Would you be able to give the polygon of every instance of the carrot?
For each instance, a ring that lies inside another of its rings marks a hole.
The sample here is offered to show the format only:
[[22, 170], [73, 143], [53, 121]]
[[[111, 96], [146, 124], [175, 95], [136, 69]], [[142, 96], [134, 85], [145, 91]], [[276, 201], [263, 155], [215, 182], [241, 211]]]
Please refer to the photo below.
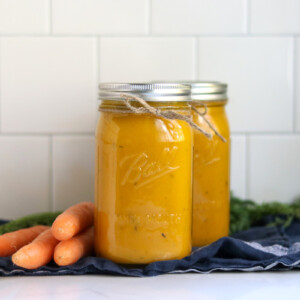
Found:
[[51, 261], [53, 257], [54, 250], [59, 241], [53, 237], [51, 227], [40, 234], [37, 238], [33, 240], [33, 242], [19, 249], [16, 253], [12, 255], [12, 260], [15, 265], [28, 269], [35, 269], [45, 265]]
[[10, 256], [17, 251], [17, 250], [33, 241], [39, 234], [49, 228], [48, 226], [33, 226], [33, 227], [22, 229], [8, 233], [6, 233], [0, 236], [0, 257], [3, 257]]
[[92, 254], [93, 250], [94, 234], [94, 230], [93, 225], [83, 232], [68, 240], [62, 241], [56, 246], [54, 254], [54, 260], [58, 266], [65, 266], [70, 265], [76, 262], [81, 258], [88, 255]]
[[52, 225], [52, 230], [53, 236], [57, 239], [61, 241], [63, 240], [67, 240], [71, 238], [80, 232], [93, 225], [94, 213], [94, 204], [90, 202], [83, 202], [70, 207], [66, 210], [60, 215], [56, 218]]

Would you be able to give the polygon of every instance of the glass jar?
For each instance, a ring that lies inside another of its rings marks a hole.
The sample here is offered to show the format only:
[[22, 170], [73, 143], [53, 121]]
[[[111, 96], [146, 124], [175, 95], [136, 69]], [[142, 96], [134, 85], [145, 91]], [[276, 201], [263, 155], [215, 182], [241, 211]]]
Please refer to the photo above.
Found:
[[225, 138], [226, 142], [222, 141], [209, 126], [202, 116], [193, 111], [193, 120], [204, 129], [213, 135], [212, 139], [208, 139], [194, 130], [194, 155], [193, 188], [193, 232], [192, 236], [193, 242], [193, 246], [203, 246], [211, 243], [222, 237], [227, 236], [229, 232], [230, 212], [230, 132], [228, 120], [226, 115], [225, 106], [227, 102], [227, 85], [217, 82], [193, 82], [191, 86], [192, 105], [202, 113], [206, 110], [205, 118], [210, 122], [221, 136]]
[[[118, 263], [131, 264], [145, 264], [162, 260], [180, 259], [190, 254], [192, 243], [191, 237], [192, 211], [192, 157], [193, 133], [191, 128], [185, 121], [165, 119], [149, 113], [135, 114], [125, 106], [123, 93], [139, 96], [152, 106], [158, 108], [162, 111], [170, 110], [189, 115], [190, 86], [180, 84], [100, 84], [100, 116], [97, 127], [96, 136], [96, 183], [95, 204], [96, 208], [95, 219], [95, 249], [98, 256], [104, 257]], [[131, 105], [139, 107], [137, 102], [131, 101]]]

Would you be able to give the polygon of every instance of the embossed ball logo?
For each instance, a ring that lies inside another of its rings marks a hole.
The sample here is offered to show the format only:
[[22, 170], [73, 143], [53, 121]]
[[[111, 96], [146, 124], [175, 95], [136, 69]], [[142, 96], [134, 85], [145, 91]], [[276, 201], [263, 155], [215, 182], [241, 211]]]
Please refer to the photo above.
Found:
[[162, 151], [160, 155], [155, 160], [148, 155], [146, 151], [138, 154], [134, 154], [123, 158], [120, 163], [120, 167], [127, 169], [121, 181], [121, 186], [129, 183], [134, 185], [134, 188], [138, 189], [164, 176], [176, 170], [180, 167], [175, 161], [177, 155], [178, 149], [177, 145], [170, 147], [165, 147]]

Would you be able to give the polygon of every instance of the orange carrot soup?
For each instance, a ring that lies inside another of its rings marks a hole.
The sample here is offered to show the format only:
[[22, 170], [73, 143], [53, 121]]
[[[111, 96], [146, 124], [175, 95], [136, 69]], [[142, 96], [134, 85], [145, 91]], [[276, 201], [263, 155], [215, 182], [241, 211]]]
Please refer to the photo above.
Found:
[[135, 95], [145, 100], [147, 104], [163, 112], [170, 110], [183, 114], [189, 114], [190, 87], [182, 84], [168, 84], [100, 84], [100, 114], [96, 134], [96, 144], [95, 243], [96, 254], [118, 263], [131, 264], [144, 264], [163, 260], [180, 259], [190, 254], [192, 243], [191, 235], [192, 217], [192, 174], [193, 132], [189, 124], [182, 120], [168, 119], [145, 111], [141, 108], [141, 104], [132, 99], [128, 102], [124, 101], [124, 95]]
[[201, 246], [209, 244], [222, 237], [227, 236], [229, 232], [230, 200], [230, 174], [229, 170], [230, 164], [230, 131], [225, 109], [227, 98], [226, 93], [227, 85], [216, 82], [195, 82], [191, 84], [192, 105], [201, 112], [207, 109], [205, 117], [212, 125], [222, 137], [226, 139], [226, 142], [222, 141], [209, 126], [202, 116], [193, 111], [194, 122], [213, 135], [212, 139], [208, 139], [198, 132], [194, 130], [194, 149], [193, 194], [193, 232], [192, 236], [193, 242], [193, 246]]

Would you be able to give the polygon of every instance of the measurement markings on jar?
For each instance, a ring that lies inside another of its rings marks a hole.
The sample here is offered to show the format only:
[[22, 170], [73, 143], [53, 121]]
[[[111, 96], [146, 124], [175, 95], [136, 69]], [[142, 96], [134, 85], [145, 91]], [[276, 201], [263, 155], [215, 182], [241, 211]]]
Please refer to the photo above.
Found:
[[180, 224], [185, 217], [192, 211], [189, 210], [185, 210], [187, 211], [182, 213], [166, 214], [158, 214], [136, 215], [128, 215], [118, 214], [117, 217], [117, 221], [119, 225], [122, 225], [133, 224], [136, 226], [146, 225], [152, 224], [159, 225]]

